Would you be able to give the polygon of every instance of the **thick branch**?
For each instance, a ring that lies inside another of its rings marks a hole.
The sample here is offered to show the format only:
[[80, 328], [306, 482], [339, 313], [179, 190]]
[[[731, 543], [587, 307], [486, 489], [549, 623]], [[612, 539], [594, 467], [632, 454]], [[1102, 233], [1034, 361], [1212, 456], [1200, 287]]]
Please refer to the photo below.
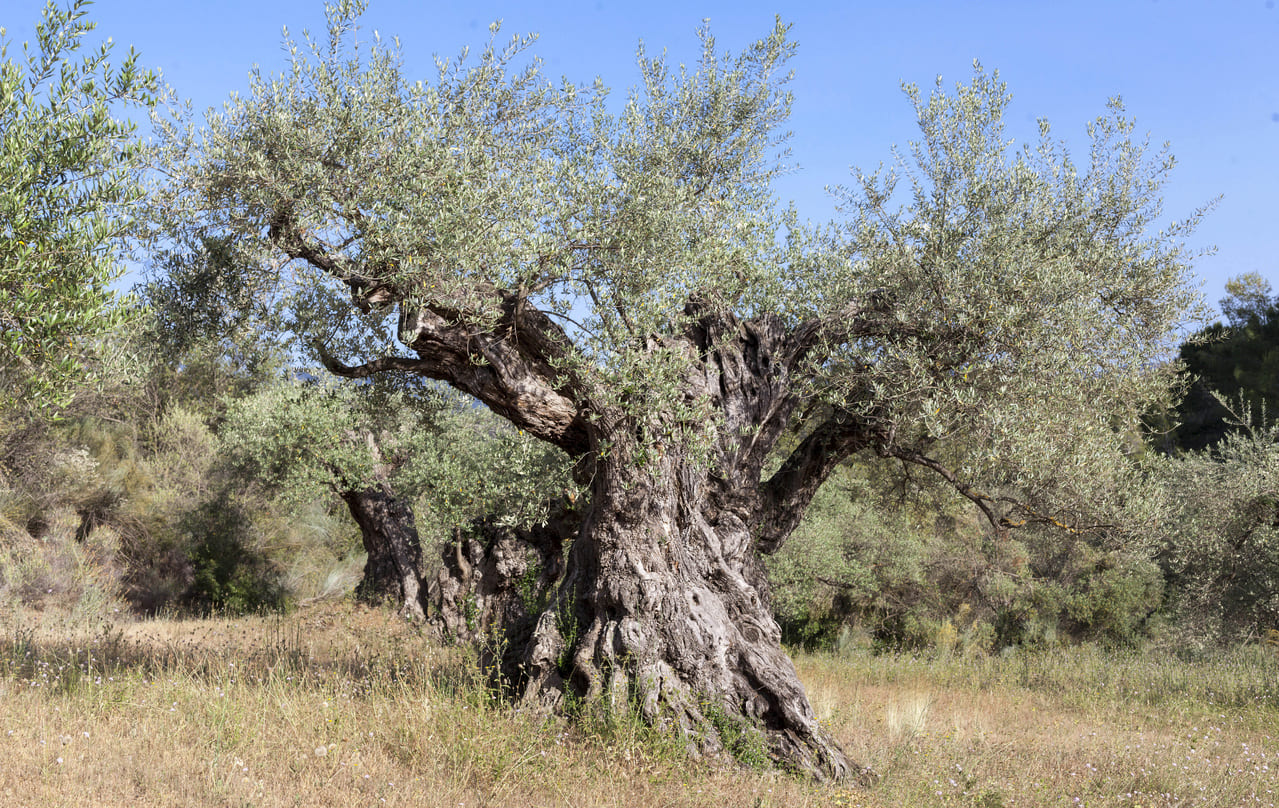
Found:
[[839, 345], [863, 337], [909, 336], [918, 334], [920, 329], [912, 324], [902, 322], [890, 316], [893, 310], [893, 303], [883, 290], [873, 290], [860, 298], [849, 302], [836, 312], [825, 316], [811, 318], [799, 324], [788, 337], [784, 352], [790, 365], [796, 365], [806, 359], [819, 362], [829, 354], [828, 349], [815, 356], [813, 352], [821, 346]]
[[810, 433], [791, 453], [776, 472], [760, 488], [760, 501], [753, 531], [758, 551], [767, 554], [775, 553], [796, 528], [817, 490], [838, 464], [857, 451], [872, 444], [877, 435], [865, 422], [842, 413], [837, 413]]
[[735, 480], [738, 485], [753, 485], [758, 472], [783, 432], [800, 400], [792, 391], [792, 373], [795, 357], [789, 350], [788, 336], [779, 318], [768, 315], [740, 322], [729, 312], [717, 311], [702, 298], [694, 296], [685, 307], [686, 314], [694, 318], [685, 328], [684, 339], [698, 355], [698, 363], [686, 393], [692, 398], [703, 398], [710, 407], [722, 414], [721, 428], [728, 439], [723, 446], [722, 468], [742, 470], [752, 478]]
[[519, 428], [578, 457], [589, 449], [581, 407], [580, 389], [570, 396], [566, 380], [572, 352], [571, 342], [561, 327], [529, 303], [526, 296], [491, 287], [476, 290], [488, 295], [499, 311], [495, 322], [470, 308], [451, 308], [442, 300], [415, 308], [410, 306], [401, 292], [349, 267], [349, 262], [334, 256], [297, 226], [288, 207], [281, 207], [271, 223], [269, 238], [291, 258], [301, 260], [353, 287], [357, 305], [366, 310], [371, 303], [401, 305], [400, 337], [419, 357], [385, 357], [355, 366], [343, 364], [318, 345], [321, 360], [331, 373], [350, 378], [361, 378], [385, 371], [405, 371], [441, 380], [476, 398]]
[[465, 313], [434, 306], [417, 309], [402, 308], [400, 336], [419, 356], [422, 363], [417, 372], [446, 382], [477, 398], [516, 426], [563, 449], [572, 456], [579, 456], [590, 450], [585, 421], [581, 414], [585, 393], [572, 382], [570, 341], [560, 327], [523, 297], [493, 288], [490, 293], [500, 298], [500, 316], [492, 325], [473, 325]]
[[331, 373], [342, 377], [355, 379], [368, 378], [378, 373], [393, 371], [425, 374], [431, 364], [417, 358], [407, 357], [384, 357], [354, 366], [344, 364], [331, 355], [321, 341], [315, 340], [311, 343], [317, 351], [321, 363]]
[[301, 260], [341, 281], [351, 288], [354, 303], [365, 312], [370, 310], [371, 305], [384, 304], [391, 301], [387, 290], [373, 277], [365, 273], [354, 272], [345, 259], [331, 255], [325, 247], [307, 239], [305, 231], [298, 227], [293, 218], [290, 204], [278, 209], [271, 221], [268, 234], [271, 241], [292, 259]]
[[490, 339], [481, 334], [469, 338], [457, 328], [438, 328], [437, 316], [424, 312], [414, 316], [415, 335], [411, 346], [420, 353], [418, 357], [384, 357], [354, 366], [342, 364], [317, 343], [321, 361], [330, 373], [349, 378], [365, 378], [384, 371], [410, 372], [445, 382], [481, 401], [496, 413], [535, 437], [553, 444], [575, 457], [588, 451], [589, 445], [584, 423], [572, 401], [550, 389], [543, 379], [527, 372], [519, 365], [499, 367], [491, 362], [476, 361], [493, 351], [478, 350], [474, 355], [468, 350]]

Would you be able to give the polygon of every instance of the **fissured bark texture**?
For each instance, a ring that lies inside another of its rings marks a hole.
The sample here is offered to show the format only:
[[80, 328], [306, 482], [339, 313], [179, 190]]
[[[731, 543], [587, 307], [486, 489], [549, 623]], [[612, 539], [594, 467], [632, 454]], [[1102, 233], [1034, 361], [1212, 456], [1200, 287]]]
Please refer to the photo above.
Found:
[[735, 505], [736, 496], [701, 466], [666, 460], [654, 468], [600, 468], [592, 492], [592, 508], [570, 551], [559, 595], [541, 612], [523, 655], [524, 698], [556, 707], [564, 697], [610, 700], [614, 707], [637, 707], [648, 721], [681, 733], [693, 752], [712, 755], [748, 753], [742, 744], [760, 743], [781, 763], [826, 779], [844, 778], [854, 768], [817, 722], [791, 662], [781, 648], [779, 629], [769, 610], [767, 587], [746, 517]]
[[404, 616], [418, 622], [426, 619], [421, 546], [414, 515], [409, 503], [397, 496], [386, 481], [378, 481], [368, 487], [340, 492], [341, 496], [360, 528], [367, 559], [362, 579], [355, 590], [357, 599], [369, 603], [393, 602]]

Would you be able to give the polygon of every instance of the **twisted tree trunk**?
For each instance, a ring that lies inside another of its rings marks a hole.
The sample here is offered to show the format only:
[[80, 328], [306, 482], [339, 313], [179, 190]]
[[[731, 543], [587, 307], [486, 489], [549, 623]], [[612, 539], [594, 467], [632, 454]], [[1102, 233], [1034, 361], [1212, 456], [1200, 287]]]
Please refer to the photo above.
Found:
[[781, 649], [779, 629], [770, 612], [767, 586], [739, 493], [695, 464], [667, 459], [658, 472], [615, 466], [598, 469], [589, 519], [571, 550], [559, 596], [543, 610], [524, 655], [525, 698], [555, 707], [567, 696], [637, 708], [648, 721], [680, 733], [695, 754], [745, 756], [768, 754], [785, 765], [829, 780], [846, 777], [854, 768], [816, 720], [790, 660]]
[[[776, 550], [792, 531], [814, 492], [841, 457], [867, 443], [865, 424], [835, 418], [810, 432], [767, 480], [762, 470], [799, 400], [782, 392], [784, 382], [774, 365], [783, 346], [780, 331], [750, 324], [727, 331], [710, 327], [689, 332], [685, 346], [705, 358], [685, 380], [688, 397], [720, 411], [709, 462], [692, 447], [668, 441], [678, 430], [657, 427], [652, 438], [630, 413], [603, 412], [584, 425], [580, 419], [558, 422], [585, 431], [588, 447], [576, 447], [581, 477], [591, 482], [577, 531], [558, 529], [540, 538], [511, 534], [499, 541], [460, 541], [447, 554], [437, 590], [451, 593], [455, 635], [467, 613], [475, 626], [500, 624], [506, 684], [525, 700], [553, 709], [565, 703], [604, 700], [616, 709], [637, 709], [646, 720], [678, 733], [695, 755], [770, 756], [782, 765], [824, 779], [841, 779], [858, 771], [817, 722], [770, 611], [769, 594], [760, 555]], [[527, 573], [509, 559], [540, 559], [542, 572], [557, 570], [560, 544], [571, 539], [561, 580], [538, 609], [527, 598], [515, 610], [493, 604], [514, 602], [511, 583]]]
[[762, 471], [805, 397], [794, 389], [791, 374], [821, 339], [818, 322], [789, 330], [772, 315], [744, 321], [693, 299], [680, 334], [645, 338], [646, 350], [679, 357], [678, 396], [684, 403], [646, 411], [641, 388], [636, 400], [593, 392], [593, 381], [565, 374], [567, 335], [518, 294], [490, 288], [501, 310], [497, 322], [473, 328], [459, 312], [441, 308], [401, 308], [400, 332], [418, 357], [388, 357], [351, 368], [322, 353], [329, 371], [355, 379], [386, 371], [412, 372], [444, 380], [476, 397], [520, 428], [559, 447], [578, 461], [578, 473], [590, 487], [555, 590], [510, 609], [521, 573], [502, 558], [541, 559], [539, 576], [558, 567], [545, 538], [508, 536], [511, 541], [458, 541], [446, 556], [446, 570], [431, 588], [445, 626], [456, 636], [497, 624], [505, 684], [525, 700], [552, 708], [569, 701], [604, 699], [619, 708], [628, 701], [651, 723], [677, 731], [694, 754], [750, 756], [762, 751], [786, 767], [823, 779], [842, 779], [857, 771], [817, 722], [773, 621], [760, 556], [780, 549], [830, 470], [853, 451], [885, 441], [871, 419], [837, 411], [813, 426], [769, 477]]
[[375, 604], [393, 602], [405, 617], [419, 622], [426, 619], [426, 606], [420, 541], [411, 505], [395, 494], [386, 480], [379, 480], [363, 489], [342, 491], [340, 495], [360, 528], [362, 540], [367, 556], [363, 576], [355, 591], [358, 600]]

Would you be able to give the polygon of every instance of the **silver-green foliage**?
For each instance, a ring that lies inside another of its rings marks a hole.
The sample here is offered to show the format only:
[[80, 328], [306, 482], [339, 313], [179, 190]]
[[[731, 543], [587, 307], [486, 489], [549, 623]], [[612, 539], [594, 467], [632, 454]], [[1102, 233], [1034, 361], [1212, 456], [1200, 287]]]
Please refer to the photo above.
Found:
[[408, 502], [417, 501], [422, 508], [419, 527], [426, 536], [444, 537], [451, 528], [483, 516], [512, 524], [543, 518], [547, 500], [572, 488], [562, 456], [442, 389], [418, 384], [397, 385], [384, 376], [372, 384], [281, 381], [255, 393], [229, 402], [226, 420], [219, 433], [219, 444], [226, 457], [295, 505], [333, 493], [352, 492], [385, 483]]
[[898, 434], [917, 434], [927, 442], [957, 438], [950, 445], [963, 453], [955, 463], [961, 478], [1015, 488], [1020, 499], [1092, 504], [1064, 518], [1086, 522], [1084, 511], [1101, 504], [1123, 505], [1124, 478], [1133, 476], [1124, 457], [1125, 425], [1134, 424], [1146, 403], [1167, 398], [1171, 368], [1162, 361], [1176, 351], [1178, 322], [1201, 312], [1181, 239], [1201, 214], [1154, 231], [1162, 217], [1160, 187], [1175, 163], [1166, 148], [1153, 157], [1118, 100], [1086, 128], [1091, 142], [1082, 165], [1041, 119], [1039, 142], [1017, 147], [1005, 131], [1004, 117], [1011, 98], [1003, 82], [977, 68], [972, 82], [947, 93], [940, 82], [928, 97], [907, 85], [923, 137], [874, 174], [857, 173], [853, 187], [839, 190], [851, 213], [843, 237], [850, 269], [831, 275], [833, 291], [857, 283], [862, 289], [833, 296], [854, 301], [869, 286], [881, 287], [898, 328], [888, 337], [845, 341], [815, 376], [822, 395], [850, 408], [867, 410]]
[[120, 240], [128, 228], [141, 190], [136, 171], [139, 164], [133, 124], [119, 115], [124, 109], [155, 105], [157, 77], [140, 69], [132, 49], [120, 65], [111, 65], [111, 39], [81, 55], [82, 41], [95, 25], [85, 19], [88, 2], [78, 0], [64, 11], [50, 1], [36, 27], [34, 48], [24, 42], [22, 61], [10, 57], [4, 29], [0, 28], [0, 402], [25, 401], [37, 410], [66, 403], [75, 384], [83, 382], [83, 360], [95, 337], [114, 328], [127, 316], [109, 285], [124, 271], [118, 257]]
[[[603, 87], [551, 83], [527, 54], [532, 40], [493, 41], [474, 59], [440, 60], [437, 76], [420, 82], [403, 75], [397, 45], [354, 39], [360, 1], [329, 6], [329, 41], [288, 41], [289, 64], [281, 75], [253, 74], [250, 92], [209, 113], [202, 129], [174, 121], [159, 155], [177, 179], [158, 199], [164, 211], [234, 240], [249, 260], [243, 283], [297, 289], [293, 326], [341, 353], [372, 362], [402, 352], [396, 341], [418, 311], [442, 318], [434, 335], [487, 334], [525, 353], [496, 372], [536, 376], [540, 396], [588, 419], [606, 412], [685, 448], [716, 443], [722, 417], [689, 392], [687, 380], [701, 358], [678, 341], [701, 318], [737, 317], [787, 332], [803, 357], [783, 371], [787, 395], [824, 401], [839, 419], [854, 419], [879, 451], [928, 465], [934, 441], [967, 436], [949, 474], [995, 518], [1034, 519], [1053, 503], [1058, 521], [1092, 524], [1100, 513], [1124, 504], [1126, 424], [1167, 393], [1175, 328], [1198, 302], [1181, 239], [1199, 215], [1161, 230], [1160, 188], [1174, 162], [1164, 150], [1153, 155], [1118, 102], [1090, 125], [1082, 162], [1041, 121], [1039, 141], [1019, 148], [1005, 131], [1007, 87], [977, 66], [969, 83], [925, 94], [907, 86], [922, 134], [884, 170], [855, 174], [851, 187], [837, 189], [847, 216], [840, 226], [812, 227], [778, 205], [770, 181], [786, 167], [787, 60], [795, 48], [782, 24], [738, 55], [721, 55], [706, 30], [701, 61], [686, 69], [640, 54], [640, 81], [618, 114], [610, 111]], [[465, 363], [408, 356], [401, 360], [469, 390]], [[977, 482], [1015, 490], [1034, 507], [1027, 514]], [[512, 299], [525, 332], [492, 330]], [[497, 356], [475, 354], [468, 361], [483, 367]], [[402, 307], [397, 324], [387, 303]]]
[[[398, 51], [376, 41], [363, 53], [350, 43], [356, 3], [330, 8], [330, 41], [288, 43], [293, 64], [279, 77], [254, 74], [250, 98], [233, 98], [224, 111], [210, 113], [201, 132], [174, 125], [164, 160], [186, 170], [167, 209], [194, 208], [206, 228], [236, 234], [244, 246], [262, 251], [261, 267], [278, 266], [279, 245], [321, 239], [331, 272], [294, 261], [295, 280], [310, 291], [298, 296], [295, 323], [345, 350], [374, 356], [394, 349], [394, 327], [377, 308], [363, 314], [350, 306], [341, 280], [360, 299], [377, 302], [377, 289], [389, 288], [408, 304], [443, 306], [482, 328], [496, 316], [492, 288], [518, 290], [573, 334], [574, 350], [562, 358], [564, 374], [582, 378], [602, 404], [625, 402], [635, 413], [657, 412], [676, 395], [671, 381], [681, 362], [671, 351], [651, 351], [646, 338], [684, 321], [682, 310], [691, 294], [728, 296], [759, 311], [799, 304], [805, 295], [776, 272], [784, 260], [775, 241], [781, 220], [768, 187], [785, 137], [776, 130], [790, 108], [780, 67], [792, 49], [783, 26], [736, 59], [717, 56], [709, 32], [698, 69], [673, 71], [660, 59], [641, 58], [643, 87], [633, 92], [620, 116], [606, 111], [604, 87], [552, 86], [534, 59], [522, 69], [532, 38], [490, 43], [476, 60], [441, 61], [434, 81], [411, 81], [400, 72]], [[247, 279], [263, 286], [278, 282], [273, 275]]]
[[447, 410], [438, 415], [430, 451], [412, 455], [400, 475], [408, 491], [417, 492], [430, 513], [431, 524], [422, 532], [439, 536], [445, 531], [482, 519], [504, 526], [524, 525], [544, 520], [552, 501], [566, 496], [572, 502], [578, 495], [578, 488], [571, 475], [571, 465], [563, 453], [514, 428], [483, 408], [468, 406]]
[[784, 548], [767, 560], [774, 608], [790, 642], [819, 646], [837, 644], [851, 633], [864, 632], [879, 648], [929, 648], [983, 653], [1011, 646], [1049, 646], [1073, 640], [1092, 640], [1111, 645], [1132, 645], [1146, 638], [1151, 616], [1162, 606], [1163, 579], [1159, 567], [1150, 560], [1143, 542], [1126, 542], [1118, 536], [1065, 534], [1053, 525], [1037, 525], [993, 535], [968, 503], [925, 479], [862, 462], [844, 464], [818, 493], [803, 522]]
[[1154, 460], [1154, 476], [1164, 485], [1164, 517], [1151, 532], [1157, 556], [1169, 579], [1171, 608], [1191, 639], [1209, 643], [1256, 638], [1279, 626], [1279, 425], [1254, 423], [1245, 413], [1238, 430], [1230, 432], [1212, 449]]

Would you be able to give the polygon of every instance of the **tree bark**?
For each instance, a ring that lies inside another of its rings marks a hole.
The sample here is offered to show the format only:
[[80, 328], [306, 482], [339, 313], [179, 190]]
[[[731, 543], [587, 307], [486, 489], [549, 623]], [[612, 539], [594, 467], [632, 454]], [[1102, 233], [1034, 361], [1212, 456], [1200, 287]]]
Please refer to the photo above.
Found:
[[[457, 537], [429, 594], [446, 635], [482, 640], [511, 693], [549, 708], [583, 702], [638, 709], [646, 720], [680, 734], [694, 755], [764, 758], [822, 779], [842, 779], [857, 772], [815, 718], [770, 611], [767, 584], [759, 555], [776, 550], [790, 533], [817, 488], [841, 458], [872, 441], [868, 423], [841, 414], [815, 429], [766, 481], [761, 471], [802, 400], [789, 386], [789, 372], [816, 340], [809, 332], [789, 333], [771, 318], [742, 322], [723, 314], [703, 316], [700, 302], [689, 303], [693, 322], [680, 337], [652, 337], [651, 349], [682, 353], [691, 360], [681, 384], [685, 400], [700, 403], [710, 424], [712, 462], [672, 437], [707, 429], [707, 424], [671, 424], [662, 412], [638, 417], [627, 406], [573, 403], [574, 385], [543, 373], [544, 360], [520, 360], [519, 352], [557, 346], [558, 332], [537, 342], [533, 317], [518, 323], [519, 306], [506, 299], [510, 341], [501, 328], [478, 337], [426, 312], [403, 318], [419, 357], [395, 367], [445, 378], [500, 412], [519, 410], [518, 424], [576, 456], [582, 480], [590, 480], [580, 528]], [[452, 342], [480, 350], [487, 361], [466, 375], [455, 371]], [[353, 369], [328, 358], [329, 370], [344, 375], [365, 375], [385, 369], [375, 363]], [[560, 549], [571, 534], [567, 556]]]
[[781, 633], [769, 610], [767, 586], [743, 509], [746, 499], [699, 464], [667, 459], [657, 469], [621, 464], [598, 467], [588, 517], [569, 554], [565, 576], [556, 598], [542, 610], [523, 655], [523, 698], [555, 709], [567, 699], [603, 700], [613, 709], [637, 709], [646, 720], [680, 734], [692, 754], [762, 759], [767, 755], [785, 766], [824, 779], [843, 779], [855, 769], [815, 718], [792, 663], [781, 648]]
[[[761, 472], [809, 391], [795, 385], [829, 336], [830, 323], [817, 320], [790, 327], [773, 314], [742, 321], [711, 300], [693, 294], [675, 333], [632, 336], [649, 351], [679, 358], [678, 396], [658, 393], [668, 412], [646, 410], [644, 383], [622, 396], [575, 353], [570, 336], [521, 293], [479, 285], [470, 303], [400, 301], [400, 337], [416, 357], [385, 357], [350, 367], [321, 350], [321, 359], [330, 372], [355, 379], [386, 371], [410, 372], [441, 380], [476, 398], [518, 427], [575, 457], [591, 492], [566, 560], [562, 578], [542, 610], [510, 610], [512, 583], [528, 573], [502, 559], [540, 557], [543, 572], [556, 566], [533, 542], [518, 553], [509, 550], [522, 542], [457, 540], [431, 593], [451, 634], [471, 637], [484, 626], [502, 623], [502, 665], [509, 685], [527, 701], [554, 707], [568, 700], [601, 699], [618, 708], [630, 703], [650, 722], [679, 732], [695, 754], [748, 756], [757, 743], [781, 765], [824, 779], [842, 779], [857, 771], [815, 719], [793, 665], [782, 650], [759, 556], [782, 546], [821, 483], [838, 462], [856, 450], [892, 439], [876, 431], [869, 416], [840, 413], [818, 426], [766, 481]], [[306, 235], [284, 218], [271, 235], [288, 253], [326, 271], [327, 255], [298, 249]], [[841, 340], [884, 327], [873, 301], [837, 319]]]
[[395, 495], [386, 481], [378, 481], [364, 489], [342, 491], [340, 495], [360, 528], [367, 559], [362, 580], [355, 589], [357, 599], [369, 603], [393, 602], [405, 617], [417, 621], [426, 620], [426, 603], [424, 594], [421, 545], [411, 505]]
[[454, 541], [442, 549], [440, 567], [428, 588], [431, 622], [448, 638], [479, 643], [483, 660], [504, 690], [515, 693], [523, 687], [523, 656], [538, 618], [549, 602], [564, 572], [564, 545], [576, 536], [580, 528], [580, 514], [568, 500], [551, 504], [548, 518], [543, 524], [517, 527], [481, 520], [455, 530]]

